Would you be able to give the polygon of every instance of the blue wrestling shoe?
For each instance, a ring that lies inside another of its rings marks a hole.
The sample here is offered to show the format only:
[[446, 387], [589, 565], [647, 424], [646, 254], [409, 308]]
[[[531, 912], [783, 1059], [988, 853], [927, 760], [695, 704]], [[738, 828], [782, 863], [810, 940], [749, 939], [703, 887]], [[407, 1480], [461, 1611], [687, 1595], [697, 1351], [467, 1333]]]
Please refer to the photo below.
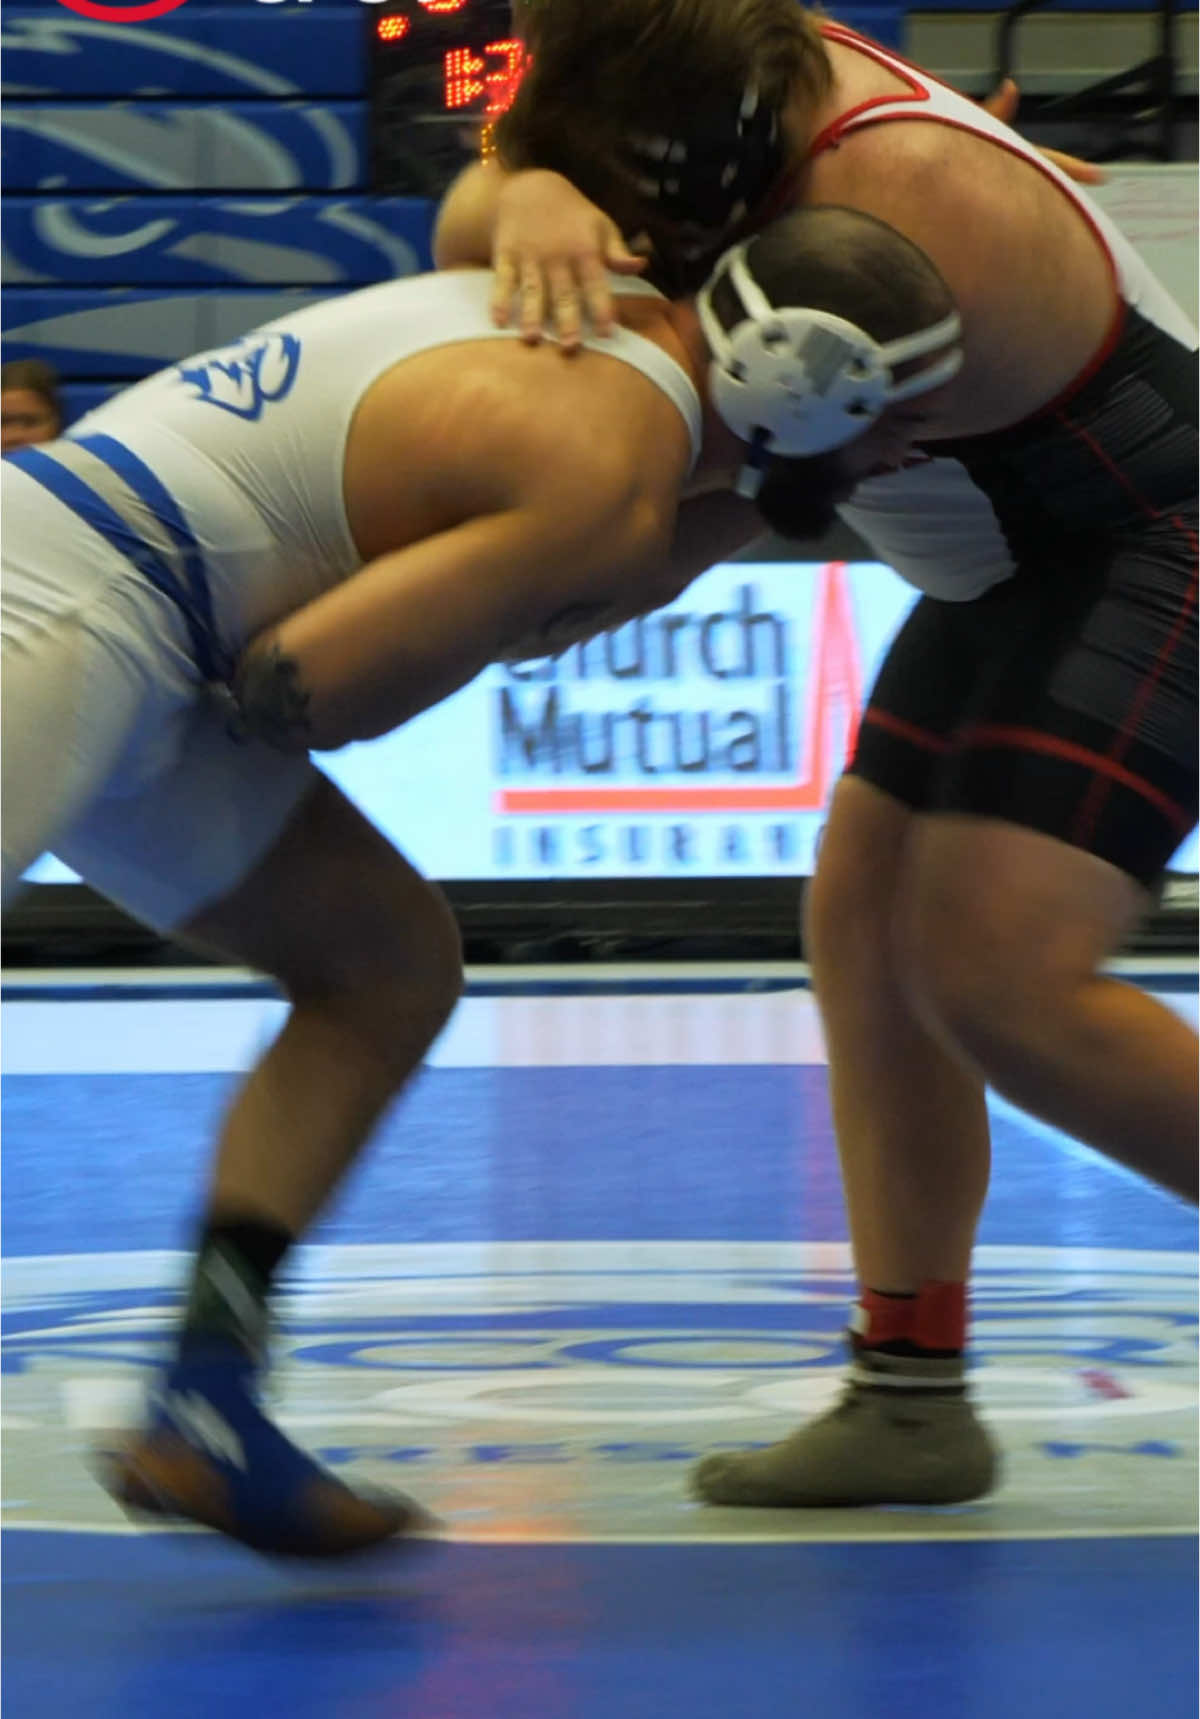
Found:
[[256, 1370], [251, 1359], [237, 1346], [211, 1343], [188, 1350], [172, 1365], [152, 1403], [148, 1426], [122, 1447], [98, 1453], [97, 1468], [104, 1488], [132, 1515], [191, 1522], [216, 1531], [256, 1551], [281, 1557], [327, 1559], [360, 1552], [386, 1541], [427, 1534], [436, 1523], [403, 1495], [355, 1493], [304, 1454], [263, 1414], [256, 1400]]

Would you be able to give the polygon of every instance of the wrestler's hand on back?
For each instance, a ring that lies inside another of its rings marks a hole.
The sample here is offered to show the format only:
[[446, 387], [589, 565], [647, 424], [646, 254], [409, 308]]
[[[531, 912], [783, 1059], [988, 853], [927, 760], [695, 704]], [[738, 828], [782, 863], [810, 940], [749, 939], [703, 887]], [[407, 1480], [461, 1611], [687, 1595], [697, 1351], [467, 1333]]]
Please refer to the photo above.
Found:
[[[639, 274], [648, 262], [629, 247], [615, 222], [566, 179], [555, 172], [533, 169], [504, 176], [495, 205], [491, 259], [496, 278], [490, 307], [497, 326], [508, 326], [515, 313], [523, 339], [534, 345], [550, 330], [567, 352], [579, 349], [586, 319], [601, 336], [612, 332], [617, 317], [608, 274]], [[1103, 183], [1103, 169], [1059, 151], [1043, 148], [1040, 153], [1080, 184]], [[1019, 88], [1008, 78], [980, 105], [1007, 125], [1014, 120], [1020, 101]]]
[[507, 326], [516, 308], [522, 337], [536, 344], [546, 330], [553, 330], [565, 350], [576, 350], [581, 343], [585, 316], [600, 335], [611, 333], [615, 324], [615, 308], [607, 273], [639, 274], [647, 263], [628, 248], [616, 224], [563, 177], [550, 171], [531, 170], [513, 174], [504, 184], [497, 207], [492, 260], [495, 276], [491, 313], [498, 326]]

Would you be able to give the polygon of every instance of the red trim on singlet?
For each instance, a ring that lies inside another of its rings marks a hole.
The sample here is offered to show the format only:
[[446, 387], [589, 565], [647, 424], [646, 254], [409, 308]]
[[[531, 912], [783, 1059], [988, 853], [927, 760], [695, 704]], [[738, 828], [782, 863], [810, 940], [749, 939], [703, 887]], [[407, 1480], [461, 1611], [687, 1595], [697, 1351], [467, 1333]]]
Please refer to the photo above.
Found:
[[[1119, 760], [1125, 756], [1136, 735], [1137, 727], [1146, 705], [1182, 638], [1189, 618], [1196, 604], [1200, 572], [1195, 568], [1186, 596], [1171, 631], [1137, 690], [1121, 727], [1110, 746], [1108, 756], [1115, 768], [1120, 768]], [[1104, 780], [1105, 772], [1097, 774], [1087, 797], [1080, 809], [1076, 827], [1078, 839], [1087, 840], [1094, 830], [1110, 785]], [[1195, 556], [1198, 550], [1196, 536], [1177, 516], [1170, 516], [1170, 521], [1188, 540]], [[1189, 816], [1184, 833], [1193, 822]]]
[[1191, 814], [1146, 780], [1123, 766], [1112, 757], [1055, 736], [1013, 725], [983, 724], [959, 732], [958, 742], [962, 747], [1009, 748], [1051, 756], [1084, 766], [1094, 772], [1097, 782], [1106, 779], [1108, 784], [1118, 783], [1148, 801], [1184, 836], [1192, 828], [1193, 820]]
[[[1197, 572], [1194, 564], [1192, 580], [1173, 627], [1135, 693], [1124, 720], [1109, 749], [1108, 757], [1115, 762], [1123, 758], [1136, 736], [1137, 726], [1149, 699], [1179, 643], [1197, 598]], [[1165, 515], [1149, 501], [1091, 433], [1059, 411], [1055, 414], [1063, 428], [1082, 443], [1148, 518], [1159, 521]], [[1107, 787], [1099, 774], [1079, 814], [1077, 829], [1081, 837], [1086, 837], [1094, 828], [1102, 807]], [[1165, 516], [1189, 545], [1195, 562], [1200, 550], [1195, 534], [1179, 515]]]
[[943, 736], [932, 733], [890, 713], [869, 705], [863, 713], [862, 721], [876, 726], [927, 751], [944, 754], [951, 750], [952, 742]]
[[[915, 111], [875, 115], [852, 129], [894, 121], [913, 120], [956, 128], [1006, 151], [1041, 172], [1066, 199], [1089, 226], [1108, 263], [1116, 303], [1112, 322], [1095, 354], [1056, 397], [1001, 433], [1033, 424], [1071, 399], [1097, 372], [1117, 348], [1123, 332], [1128, 307], [1123, 299], [1118, 262], [1103, 232], [1085, 204], [1063, 185], [1045, 161], [1008, 141], [948, 115]], [[928, 84], [936, 84], [962, 99], [960, 92], [896, 54], [842, 26], [821, 25], [822, 36], [858, 52], [912, 85], [914, 93], [873, 96], [827, 125], [810, 146], [807, 159], [839, 145], [858, 117], [874, 108], [901, 102], [929, 101]]]
[[[1061, 426], [1072, 436], [1081, 441], [1142, 512], [1150, 519], [1157, 520], [1163, 517], [1161, 510], [1157, 508], [1142, 495], [1128, 475], [1089, 431], [1069, 418], [1063, 410], [1059, 409], [1054, 412]], [[1193, 542], [1191, 531], [1179, 520], [1174, 518], [1173, 523]]]
[[888, 69], [896, 62], [907, 71], [919, 85], [933, 84], [961, 97], [962, 92], [899, 52], [876, 41], [851, 27], [829, 20], [818, 24], [819, 32], [822, 36], [862, 50]]
[[[981, 724], [957, 731], [952, 740], [926, 731], [889, 712], [868, 706], [861, 719], [926, 751], [944, 754], [954, 750], [976, 747], [1012, 749], [1051, 756], [1089, 768], [1098, 784], [1119, 783], [1146, 800], [1184, 836], [1193, 825], [1191, 814], [1142, 777], [1122, 765], [1114, 754], [1104, 755], [1082, 745], [1037, 730], [1010, 724]], [[1164, 664], [1173, 643], [1173, 639], [1159, 656]]]
[[[807, 155], [809, 159], [839, 144], [843, 134], [859, 116], [877, 107], [900, 101], [918, 103], [930, 101], [930, 95], [915, 68], [898, 69], [885, 55], [885, 50], [878, 48], [867, 39], [843, 27], [821, 24], [820, 29], [821, 36], [861, 52], [908, 83], [912, 92], [907, 95], [894, 93], [870, 98], [842, 114], [821, 131], [810, 145]], [[912, 77], [907, 75], [908, 69], [913, 71]], [[891, 117], [899, 118], [908, 116], [896, 115]]]

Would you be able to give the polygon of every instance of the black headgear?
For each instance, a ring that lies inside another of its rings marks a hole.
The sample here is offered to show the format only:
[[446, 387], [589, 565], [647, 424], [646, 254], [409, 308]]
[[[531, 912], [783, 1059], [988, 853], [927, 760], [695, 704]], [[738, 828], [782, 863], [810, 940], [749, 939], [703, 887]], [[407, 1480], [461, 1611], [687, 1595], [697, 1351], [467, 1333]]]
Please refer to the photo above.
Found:
[[706, 110], [704, 126], [682, 136], [633, 132], [628, 138], [629, 163], [638, 190], [668, 220], [704, 230], [707, 250], [738, 226], [763, 199], [783, 170], [785, 151], [778, 114], [763, 101], [753, 83], [747, 86], [736, 106], [724, 116]]

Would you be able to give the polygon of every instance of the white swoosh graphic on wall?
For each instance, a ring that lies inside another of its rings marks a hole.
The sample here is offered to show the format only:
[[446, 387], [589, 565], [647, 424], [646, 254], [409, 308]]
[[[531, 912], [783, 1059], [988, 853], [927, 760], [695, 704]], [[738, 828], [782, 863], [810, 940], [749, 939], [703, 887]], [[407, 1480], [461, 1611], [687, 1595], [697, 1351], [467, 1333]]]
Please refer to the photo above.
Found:
[[53, 348], [66, 353], [89, 352], [173, 362], [191, 353], [227, 344], [259, 324], [275, 320], [325, 295], [282, 290], [248, 294], [236, 288], [219, 292], [164, 292], [161, 296], [111, 303], [7, 327], [6, 342]]
[[169, 248], [174, 257], [216, 267], [246, 282], [298, 284], [335, 284], [346, 279], [345, 269], [338, 261], [308, 247], [206, 230], [180, 239]]
[[301, 188], [303, 183], [298, 166], [287, 145], [249, 121], [224, 110], [203, 116], [210, 122], [210, 135], [205, 138], [205, 149], [216, 179], [228, 176], [246, 177], [248, 167], [252, 172], [252, 182], [270, 189]]
[[108, 25], [80, 20], [13, 20], [0, 31], [0, 48], [16, 50], [23, 48], [48, 53], [69, 54], [87, 51], [81, 38], [99, 38], [152, 49], [161, 57], [189, 60], [238, 78], [248, 86], [270, 94], [299, 95], [304, 93], [297, 84], [221, 50], [125, 25]]
[[388, 230], [381, 221], [368, 218], [343, 203], [322, 210], [319, 218], [324, 223], [340, 229], [354, 237], [363, 239], [382, 252], [392, 264], [397, 275], [407, 275], [419, 272], [421, 266], [416, 251], [408, 241]]
[[211, 178], [222, 183], [236, 177], [275, 190], [300, 186], [300, 170], [288, 145], [218, 104], [151, 115], [126, 105], [15, 111], [10, 104], [5, 111], [5, 126], [79, 151], [95, 161], [124, 172], [143, 183], [171, 189], [197, 189], [197, 165], [203, 161]]
[[314, 128], [325, 142], [329, 152], [331, 170], [329, 183], [333, 187], [351, 187], [357, 182], [359, 162], [358, 152], [345, 126], [336, 116], [321, 108], [314, 108], [308, 116]]
[[[97, 136], [93, 127], [97, 115], [81, 116], [74, 122], [64, 110], [58, 110], [51, 125], [43, 114], [14, 112], [10, 105], [3, 116], [7, 131], [20, 130], [38, 138], [47, 137], [77, 149], [97, 161], [147, 183], [170, 189], [188, 189], [194, 184], [194, 149], [187, 147], [181, 152], [179, 145], [191, 142], [188, 136], [171, 136], [168, 126], [132, 114], [133, 126], [124, 126], [114, 109], [104, 115], [108, 136]], [[168, 164], [171, 155], [177, 157], [177, 165]]]
[[178, 225], [174, 219], [162, 218], [147, 220], [136, 228], [120, 234], [101, 234], [83, 225], [65, 203], [40, 203], [33, 211], [33, 225], [36, 235], [47, 245], [64, 254], [77, 257], [105, 258], [119, 256], [147, 247], [168, 236]]

